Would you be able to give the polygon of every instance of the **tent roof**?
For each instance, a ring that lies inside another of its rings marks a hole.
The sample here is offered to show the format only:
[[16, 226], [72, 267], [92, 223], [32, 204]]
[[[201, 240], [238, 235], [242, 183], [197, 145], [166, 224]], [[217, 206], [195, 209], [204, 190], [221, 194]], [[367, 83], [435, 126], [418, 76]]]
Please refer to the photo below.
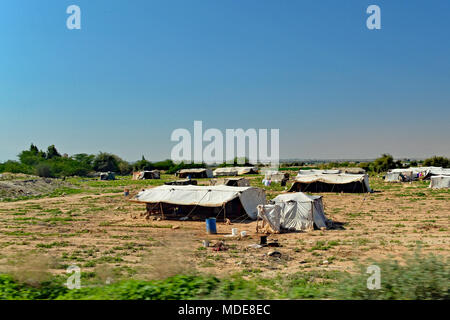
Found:
[[181, 173], [199, 173], [204, 172], [210, 169], [202, 168], [195, 168], [193, 169], [182, 169], [178, 172]]
[[339, 174], [341, 171], [337, 169], [329, 170], [309, 169], [311, 170], [299, 170], [298, 175], [309, 175], [326, 174]]
[[238, 170], [236, 168], [232, 167], [225, 167], [221, 168], [218, 168], [214, 170], [214, 173], [232, 173], [237, 174], [238, 172]]
[[263, 189], [252, 187], [237, 187], [221, 185], [215, 186], [206, 186], [184, 185], [180, 186], [174, 185], [164, 185], [142, 191], [133, 199], [133, 201], [147, 203], [156, 203], [160, 202], [178, 205], [196, 205], [208, 207], [219, 207], [226, 203], [238, 197], [247, 214], [252, 218], [256, 218], [256, 206], [259, 204], [266, 204], [265, 193]]
[[390, 172], [397, 173], [408, 173], [412, 172], [413, 174], [417, 174], [421, 172], [429, 173], [433, 175], [450, 175], [450, 170], [449, 168], [435, 167], [411, 167], [409, 168], [392, 169], [388, 171]]
[[298, 175], [295, 177], [295, 181], [307, 183], [320, 182], [332, 184], [345, 184], [353, 182], [362, 182], [367, 178], [367, 174], [313, 174], [309, 175]]

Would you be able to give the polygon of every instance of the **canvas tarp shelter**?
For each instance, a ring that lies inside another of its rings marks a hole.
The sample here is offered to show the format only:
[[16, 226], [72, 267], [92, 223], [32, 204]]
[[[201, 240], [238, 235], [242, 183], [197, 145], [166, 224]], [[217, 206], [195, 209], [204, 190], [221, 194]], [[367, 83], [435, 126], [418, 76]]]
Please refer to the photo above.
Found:
[[213, 178], [213, 174], [211, 170], [209, 169], [201, 168], [197, 168], [199, 169], [184, 169], [180, 170], [175, 174], [180, 178], [185, 178], [189, 177], [192, 178]]
[[369, 185], [369, 179], [367, 174], [336, 174], [307, 174], [297, 175], [294, 182], [289, 191], [294, 192], [357, 192], [361, 193], [366, 192], [372, 192], [372, 191]]
[[153, 170], [149, 171], [147, 170], [143, 170], [145, 171], [141, 171], [133, 172], [133, 180], [139, 180], [156, 179], [160, 179], [160, 172], [157, 170]]
[[236, 176], [238, 175], [238, 171], [236, 168], [232, 167], [225, 167], [223, 168], [218, 168], [213, 171], [213, 173], [214, 177], [221, 176]]
[[99, 175], [100, 180], [115, 180], [115, 174], [112, 172], [101, 172]]
[[[190, 185], [184, 186], [165, 185], [141, 191], [132, 201], [150, 204], [160, 204], [160, 203], [172, 205], [170, 208], [174, 208], [174, 206], [185, 206], [192, 207], [193, 210], [199, 209], [197, 213], [209, 215], [214, 211], [206, 210], [202, 212], [201, 208], [213, 208], [220, 209], [217, 213], [224, 217], [234, 217], [246, 215], [252, 219], [256, 219], [257, 213], [257, 205], [266, 203], [265, 191], [263, 189], [251, 187], [233, 187], [221, 185], [217, 186], [196, 186]], [[234, 210], [241, 206], [244, 212], [234, 212]], [[231, 206], [224, 207], [229, 204]]]
[[[272, 229], [278, 231], [282, 229], [300, 231], [312, 230], [314, 225], [318, 228], [327, 228], [327, 220], [325, 216], [322, 199], [322, 196], [312, 196], [299, 192], [297, 193], [288, 193], [279, 195], [272, 200], [273, 204], [258, 206], [258, 215], [264, 220], [268, 222]], [[278, 213], [281, 217], [277, 217]], [[279, 220], [279, 227], [277, 224]]]
[[182, 180], [178, 180], [165, 182], [164, 184], [167, 185], [197, 185], [197, 180], [184, 179]]
[[213, 175], [216, 176], [233, 176], [240, 175], [253, 174], [257, 174], [258, 172], [258, 168], [256, 167], [225, 167], [221, 168], [218, 168], [214, 170]]
[[385, 181], [388, 182], [407, 182], [415, 180], [418, 177], [410, 170], [411, 171], [404, 170], [406, 171], [396, 172], [387, 172], [385, 176]]
[[236, 168], [238, 171], [238, 175], [255, 174], [257, 174], [259, 172], [258, 167], [236, 167]]
[[420, 179], [429, 180], [433, 176], [446, 175], [450, 175], [450, 169], [439, 167], [411, 167], [409, 168], [403, 168], [393, 169], [389, 170], [385, 177], [385, 181], [395, 181], [395, 178], [401, 175], [407, 178], [404, 181], [412, 181]]
[[315, 169], [311, 169], [309, 170], [299, 170], [298, 175], [298, 176], [309, 175], [330, 174], [337, 174], [341, 173], [341, 171], [337, 169], [323, 170]]
[[432, 176], [431, 179], [430, 184], [430, 188], [437, 189], [446, 188], [450, 188], [450, 175], [441, 175], [439, 176]]
[[231, 186], [240, 186], [238, 187], [250, 186], [250, 183], [248, 179], [242, 178], [229, 178], [224, 180], [224, 185]]
[[288, 173], [284, 173], [280, 171], [266, 171], [265, 174], [265, 179], [267, 180], [270, 178], [271, 181], [276, 183], [280, 183], [284, 180], [288, 180], [289, 179], [289, 175]]

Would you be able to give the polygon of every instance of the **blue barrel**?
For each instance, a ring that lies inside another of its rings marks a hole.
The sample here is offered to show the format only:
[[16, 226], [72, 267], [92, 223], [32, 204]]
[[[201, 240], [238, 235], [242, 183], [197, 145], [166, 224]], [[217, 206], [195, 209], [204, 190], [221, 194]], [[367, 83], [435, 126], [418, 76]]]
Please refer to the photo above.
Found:
[[209, 234], [215, 234], [217, 233], [216, 226], [216, 218], [207, 218], [206, 221], [206, 232]]

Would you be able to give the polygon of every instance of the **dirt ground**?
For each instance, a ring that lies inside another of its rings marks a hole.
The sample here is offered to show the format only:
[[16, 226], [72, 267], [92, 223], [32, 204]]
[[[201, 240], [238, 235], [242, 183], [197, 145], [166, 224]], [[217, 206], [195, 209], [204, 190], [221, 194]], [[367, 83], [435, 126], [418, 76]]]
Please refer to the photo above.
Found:
[[[256, 234], [256, 221], [235, 222], [231, 225], [217, 223], [218, 235], [206, 235], [204, 222], [182, 221], [152, 221], [144, 219], [145, 205], [128, 201], [121, 191], [125, 185], [130, 188], [132, 194], [143, 188], [144, 183], [134, 184], [129, 180], [117, 182], [94, 182], [77, 194], [11, 202], [0, 202], [0, 272], [23, 274], [30, 277], [26, 271], [44, 274], [65, 274], [67, 267], [74, 264], [80, 267], [85, 277], [97, 277], [117, 280], [127, 278], [145, 279], [160, 278], [180, 273], [198, 271], [224, 277], [234, 273], [249, 274], [258, 274], [269, 277], [311, 270], [336, 270], [353, 272], [358, 262], [393, 257], [397, 258], [420, 247], [422, 251], [449, 256], [449, 246], [450, 190], [429, 190], [427, 181], [401, 184], [388, 184], [377, 178], [371, 178], [371, 187], [376, 191], [371, 194], [322, 194], [327, 218], [343, 225], [341, 229], [279, 234], [269, 236], [269, 242], [276, 239], [282, 247], [254, 249], [248, 246], [259, 242], [260, 234]], [[224, 252], [202, 247], [202, 239], [214, 242], [222, 240], [229, 249]], [[225, 236], [231, 233], [231, 227], [250, 234], [245, 239], [232, 239]], [[275, 250], [281, 252], [281, 257], [272, 257], [267, 254]], [[252, 178], [252, 185], [260, 185], [260, 176]], [[279, 194], [280, 190], [267, 190], [271, 196]]]

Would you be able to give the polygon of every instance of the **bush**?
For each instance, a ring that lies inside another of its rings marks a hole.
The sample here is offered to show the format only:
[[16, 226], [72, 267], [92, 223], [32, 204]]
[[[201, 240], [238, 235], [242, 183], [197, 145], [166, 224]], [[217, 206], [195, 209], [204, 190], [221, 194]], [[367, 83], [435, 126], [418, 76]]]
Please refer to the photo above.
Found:
[[49, 165], [45, 163], [41, 163], [36, 166], [36, 175], [40, 176], [38, 177], [43, 177], [48, 178], [53, 177], [52, 171], [50, 165]]
[[381, 268], [381, 289], [377, 290], [368, 290], [366, 281], [369, 276], [366, 272], [366, 266], [361, 268], [361, 273], [357, 275], [348, 277], [339, 283], [336, 290], [330, 295], [334, 298], [341, 299], [360, 299], [393, 300], [424, 300], [449, 299], [450, 269], [449, 259], [432, 255], [424, 256], [418, 252], [412, 256], [406, 258], [405, 264], [401, 265], [396, 260], [390, 260], [374, 263]]
[[16, 161], [9, 160], [4, 163], [0, 163], [0, 172], [22, 173], [28, 174], [30, 174], [34, 173], [32, 167], [18, 162]]

